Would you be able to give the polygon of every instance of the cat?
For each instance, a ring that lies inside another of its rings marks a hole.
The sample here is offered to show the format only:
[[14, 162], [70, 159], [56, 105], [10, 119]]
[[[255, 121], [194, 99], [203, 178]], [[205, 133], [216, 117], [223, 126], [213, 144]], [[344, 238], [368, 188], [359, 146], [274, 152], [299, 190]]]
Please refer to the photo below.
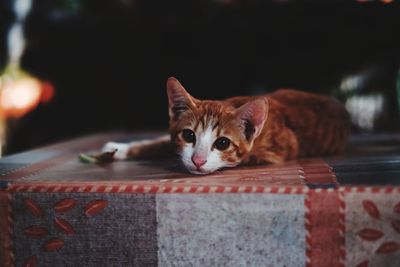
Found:
[[281, 89], [269, 94], [261, 96], [247, 96], [230, 98], [222, 101], [208, 100], [199, 100], [191, 96], [176, 78], [172, 77], [167, 80], [167, 90], [169, 109], [169, 135], [153, 140], [147, 140], [126, 144], [110, 142], [105, 145], [103, 151], [109, 151], [117, 148], [114, 159], [141, 158], [152, 158], [158, 156], [172, 155], [176, 151], [184, 166], [190, 173], [200, 175], [208, 174], [223, 168], [234, 167], [240, 164], [263, 164], [278, 163], [303, 157], [332, 155], [341, 153], [344, 149], [349, 131], [349, 117], [343, 106], [337, 101], [330, 97], [289, 89]]

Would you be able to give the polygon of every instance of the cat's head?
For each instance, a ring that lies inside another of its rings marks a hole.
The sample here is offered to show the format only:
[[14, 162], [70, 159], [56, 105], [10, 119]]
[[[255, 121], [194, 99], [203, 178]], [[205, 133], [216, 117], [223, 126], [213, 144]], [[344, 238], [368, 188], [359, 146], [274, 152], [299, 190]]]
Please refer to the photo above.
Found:
[[172, 77], [167, 80], [167, 91], [169, 103], [170, 131], [172, 140], [176, 145], [178, 154], [180, 155], [182, 162], [188, 171], [194, 174], [207, 174], [225, 167], [233, 167], [239, 164], [246, 155], [252, 148], [254, 140], [260, 133], [266, 120], [268, 112], [268, 103], [265, 97], [256, 98], [236, 108], [230, 101], [218, 101], [200, 100], [193, 98], [175, 78]]

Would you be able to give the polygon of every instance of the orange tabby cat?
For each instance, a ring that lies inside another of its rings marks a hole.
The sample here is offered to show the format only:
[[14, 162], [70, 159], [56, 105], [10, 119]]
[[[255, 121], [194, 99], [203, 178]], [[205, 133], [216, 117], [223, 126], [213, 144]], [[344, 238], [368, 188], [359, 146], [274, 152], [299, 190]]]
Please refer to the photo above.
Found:
[[267, 95], [255, 97], [246, 96], [230, 98], [222, 101], [200, 100], [193, 98], [175, 78], [171, 77], [167, 82], [167, 91], [169, 103], [170, 129], [170, 136], [165, 136], [155, 140], [148, 140], [126, 144], [108, 142], [103, 150], [119, 149], [115, 155], [115, 159], [136, 158], [149, 158], [176, 151], [180, 156], [182, 162], [188, 171], [194, 174], [207, 174], [225, 167], [233, 167], [239, 164], [256, 164], [277, 163], [301, 157], [330, 155], [340, 153], [344, 148], [349, 130], [348, 115], [342, 105], [330, 97], [293, 90], [283, 89]]

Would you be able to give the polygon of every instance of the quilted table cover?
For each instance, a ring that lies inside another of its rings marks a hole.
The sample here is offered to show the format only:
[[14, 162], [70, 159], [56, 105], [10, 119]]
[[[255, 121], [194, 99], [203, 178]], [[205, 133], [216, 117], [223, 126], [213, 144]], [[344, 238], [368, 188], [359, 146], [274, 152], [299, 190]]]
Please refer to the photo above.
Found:
[[6, 157], [0, 161], [0, 266], [227, 266], [400, 266], [400, 136], [352, 137], [347, 154], [342, 157], [303, 159], [278, 165], [243, 167], [220, 171], [208, 176], [192, 176], [181, 169], [176, 159], [165, 161], [120, 161], [105, 165], [85, 164], [78, 161], [78, 153], [98, 150], [105, 141], [130, 141], [156, 136], [157, 133], [131, 135], [121, 134], [99, 134]]

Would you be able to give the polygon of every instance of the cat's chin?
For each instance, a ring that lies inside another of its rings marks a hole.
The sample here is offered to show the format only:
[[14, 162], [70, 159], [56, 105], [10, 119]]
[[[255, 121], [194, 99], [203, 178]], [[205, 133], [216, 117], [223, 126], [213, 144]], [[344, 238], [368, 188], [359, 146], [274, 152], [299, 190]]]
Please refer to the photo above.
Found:
[[201, 176], [199, 175], [205, 175], [210, 174], [214, 172], [215, 172], [215, 170], [207, 171], [192, 170], [188, 169], [188, 171], [192, 174]]

